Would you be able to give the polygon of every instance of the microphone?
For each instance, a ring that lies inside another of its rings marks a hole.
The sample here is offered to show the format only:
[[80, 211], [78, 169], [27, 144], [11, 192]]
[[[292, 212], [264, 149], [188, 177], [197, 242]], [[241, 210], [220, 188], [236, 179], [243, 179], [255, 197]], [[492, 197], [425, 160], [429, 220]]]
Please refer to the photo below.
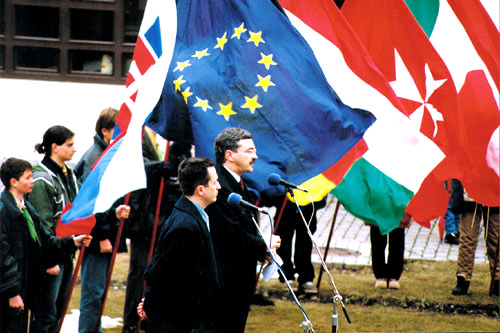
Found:
[[280, 184], [281, 184], [289, 188], [291, 188], [299, 190], [304, 192], [308, 192], [309, 191], [296, 185], [287, 181], [283, 180], [279, 175], [275, 173], [271, 173], [268, 177], [268, 183], [271, 185], [277, 186]]
[[243, 206], [254, 209], [262, 213], [266, 213], [263, 209], [252, 204], [242, 199], [242, 196], [234, 192], [229, 195], [227, 200], [228, 204], [234, 207]]

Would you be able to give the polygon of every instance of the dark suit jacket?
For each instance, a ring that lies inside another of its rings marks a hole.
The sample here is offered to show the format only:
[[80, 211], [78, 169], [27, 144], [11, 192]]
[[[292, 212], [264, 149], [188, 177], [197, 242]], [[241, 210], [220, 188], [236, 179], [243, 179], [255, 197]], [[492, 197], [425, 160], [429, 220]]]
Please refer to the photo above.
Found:
[[46, 253], [50, 251], [61, 252], [68, 256], [76, 249], [72, 237], [60, 238], [51, 235], [40, 226], [39, 216], [29, 202], [25, 200], [25, 204], [34, 224], [36, 232], [41, 244], [36, 243], [30, 236], [26, 220], [23, 214], [19, 209], [13, 196], [7, 189], [0, 194], [0, 232], [2, 241], [0, 245], [0, 302], [20, 294], [27, 308], [32, 307], [37, 300], [44, 275], [43, 259]]
[[265, 260], [267, 248], [252, 219], [252, 210], [242, 207], [231, 207], [227, 202], [228, 195], [234, 192], [241, 195], [244, 200], [251, 201], [248, 190], [242, 190], [241, 186], [227, 170], [222, 165], [215, 165], [221, 187], [218, 193], [217, 201], [208, 206], [205, 211], [209, 214], [211, 232], [218, 261], [220, 265], [224, 287], [223, 289], [224, 317], [226, 322], [235, 316], [244, 315], [245, 321], [251, 299], [255, 289], [257, 260]]
[[210, 332], [214, 330], [215, 324], [215, 317], [221, 284], [218, 268], [210, 235], [206, 223], [193, 203], [183, 195], [176, 203], [171, 215], [164, 224], [161, 231], [158, 245], [151, 261], [146, 268], [145, 277], [146, 283], [144, 308], [150, 320], [163, 322], [163, 327], [167, 327], [169, 332]]

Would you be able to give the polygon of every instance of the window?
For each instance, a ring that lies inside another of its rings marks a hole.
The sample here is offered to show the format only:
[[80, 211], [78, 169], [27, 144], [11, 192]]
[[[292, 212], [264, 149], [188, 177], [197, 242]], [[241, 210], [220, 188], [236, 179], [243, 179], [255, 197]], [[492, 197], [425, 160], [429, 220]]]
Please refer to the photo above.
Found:
[[88, 10], [84, 9], [70, 9], [70, 39], [75, 40], [100, 41], [113, 41], [113, 12], [111, 11]]
[[5, 13], [4, 8], [4, 0], [0, 0], [0, 35], [3, 35], [4, 33], [4, 29], [5, 21], [4, 17]]
[[21, 5], [15, 5], [15, 36], [34, 37], [59, 38], [59, 9], [54, 7], [27, 6]]
[[0, 0], [0, 76], [8, 78], [43, 79], [50, 80], [124, 84], [126, 79], [147, 0]]
[[127, 43], [135, 43], [138, 34], [146, 3], [146, 0], [125, 0], [123, 16], [124, 16], [124, 41]]
[[43, 72], [53, 72], [55, 73], [59, 71], [59, 49], [24, 46], [14, 46], [14, 54], [15, 64], [14, 68], [18, 70], [27, 70]]
[[0, 45], [0, 72], [2, 69], [3, 71], [5, 67], [4, 63], [5, 55], [4, 56], [5, 52], [5, 47], [2, 45]]

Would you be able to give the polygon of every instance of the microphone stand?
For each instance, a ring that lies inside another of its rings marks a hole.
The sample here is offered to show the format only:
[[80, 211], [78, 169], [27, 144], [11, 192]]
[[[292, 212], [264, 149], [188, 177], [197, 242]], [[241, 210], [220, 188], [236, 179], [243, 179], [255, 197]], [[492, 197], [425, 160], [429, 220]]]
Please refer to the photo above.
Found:
[[[292, 297], [295, 302], [298, 306], [301, 312], [304, 317], [304, 321], [301, 322], [300, 328], [306, 333], [313, 333], [315, 332], [312, 326], [312, 324], [306, 312], [303, 307], [302, 307], [291, 286], [287, 279], [285, 274], [281, 267], [275, 259], [273, 255], [270, 247], [265, 240], [258, 224], [252, 211], [251, 216], [253, 221], [260, 235], [263, 239], [265, 243], [268, 250], [269, 255], [278, 268], [278, 270], [283, 278]], [[263, 210], [261, 212], [267, 215], [271, 219], [269, 213]], [[272, 227], [270, 231], [272, 232]], [[271, 235], [272, 238], [272, 233]]]
[[343, 302], [342, 297], [339, 293], [337, 289], [334, 281], [332, 276], [329, 271], [318, 247], [314, 240], [308, 224], [301, 210], [299, 205], [295, 199], [293, 191], [290, 187], [287, 187], [287, 190], [290, 195], [295, 203], [298, 211], [305, 225], [307, 232], [318, 255], [320, 259], [322, 266], [324, 270], [328, 275], [333, 287], [333, 303], [332, 326], [332, 333], [336, 333], [338, 328], [338, 322], [337, 305], [340, 304], [348, 322], [351, 323], [351, 319]]

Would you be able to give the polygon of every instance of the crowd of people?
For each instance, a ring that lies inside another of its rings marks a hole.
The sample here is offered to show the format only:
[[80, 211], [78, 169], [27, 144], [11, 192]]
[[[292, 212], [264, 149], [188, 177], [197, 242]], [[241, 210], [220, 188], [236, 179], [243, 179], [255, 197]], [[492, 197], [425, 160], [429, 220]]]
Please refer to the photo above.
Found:
[[[318, 292], [313, 283], [315, 275], [311, 259], [312, 242], [308, 234], [315, 232], [317, 220], [311, 204], [299, 209], [311, 218], [307, 227], [296, 205], [284, 195], [276, 200], [276, 227], [270, 243], [263, 239], [258, 230], [258, 211], [248, 206], [234, 206], [227, 202], [230, 195], [235, 192], [246, 202], [255, 203], [255, 199], [244, 182], [244, 175], [252, 172], [258, 156], [251, 132], [240, 128], [226, 128], [214, 139], [215, 160], [191, 156], [191, 145], [173, 142], [167, 164], [158, 155], [153, 136], [146, 130], [143, 137], [143, 155], [148, 184], [147, 188], [132, 192], [126, 205], [120, 198], [106, 212], [96, 214], [96, 224], [90, 234], [64, 238], [56, 237], [56, 226], [63, 211], [73, 200], [92, 167], [112, 140], [118, 110], [109, 108], [102, 111], [96, 123], [94, 143], [72, 170], [68, 166], [75, 152], [74, 133], [63, 126], [53, 126], [46, 131], [36, 150], [45, 156], [35, 167], [22, 159], [10, 158], [3, 162], [0, 169], [0, 178], [5, 187], [0, 197], [0, 332], [54, 332], [58, 332], [66, 307], [73, 270], [73, 261], [76, 248], [86, 246], [81, 266], [81, 287], [79, 333], [102, 332], [100, 316], [113, 249], [128, 251], [124, 239], [129, 238], [130, 262], [124, 311], [124, 333], [137, 332], [139, 326], [147, 332], [244, 332], [250, 307], [256, 292], [256, 269], [258, 262], [269, 262], [273, 256], [280, 255], [283, 261], [284, 279], [293, 284], [297, 278], [300, 292]], [[498, 207], [485, 207], [471, 200], [458, 181], [453, 181], [450, 189], [450, 215], [461, 216], [459, 230], [451, 229], [448, 242], [459, 245], [457, 268], [457, 285], [452, 291], [453, 295], [467, 295], [472, 273], [481, 219], [484, 223], [491, 275], [490, 295], [499, 295], [498, 242], [499, 236]], [[372, 264], [376, 288], [399, 289], [404, 262], [405, 231], [412, 218], [406, 214], [398, 228], [384, 236], [376, 226], [370, 225], [370, 237], [372, 248]], [[125, 222], [123, 238], [116, 241], [119, 224]], [[162, 180], [166, 189], [161, 202], [157, 202]], [[324, 208], [324, 203], [318, 202], [315, 209]]]

